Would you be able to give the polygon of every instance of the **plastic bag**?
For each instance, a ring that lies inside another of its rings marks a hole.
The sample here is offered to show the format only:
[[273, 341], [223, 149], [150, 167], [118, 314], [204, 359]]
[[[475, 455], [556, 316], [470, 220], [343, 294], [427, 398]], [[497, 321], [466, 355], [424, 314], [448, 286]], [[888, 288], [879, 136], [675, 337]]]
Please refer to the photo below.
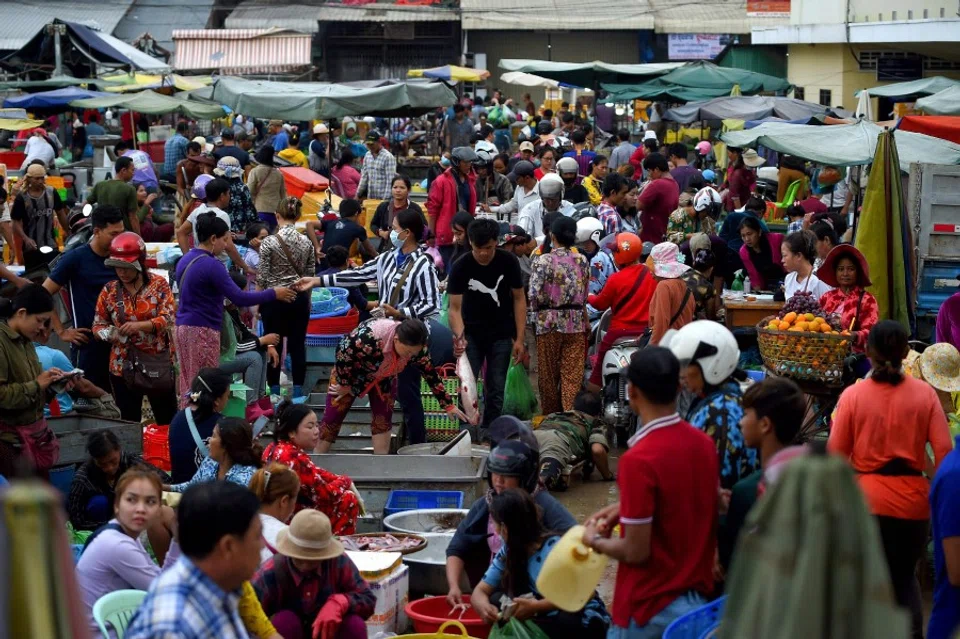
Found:
[[523, 364], [519, 362], [512, 362], [507, 373], [504, 391], [504, 399], [501, 414], [514, 416], [521, 420], [528, 420], [539, 413], [539, 404], [537, 394], [530, 381]]
[[489, 639], [549, 639], [548, 635], [533, 622], [529, 620], [522, 622], [515, 618], [511, 618], [504, 624], [494, 624], [489, 635]]
[[437, 321], [445, 327], [449, 328], [449, 298], [447, 293], [443, 293], [441, 301], [441, 310], [438, 317]]

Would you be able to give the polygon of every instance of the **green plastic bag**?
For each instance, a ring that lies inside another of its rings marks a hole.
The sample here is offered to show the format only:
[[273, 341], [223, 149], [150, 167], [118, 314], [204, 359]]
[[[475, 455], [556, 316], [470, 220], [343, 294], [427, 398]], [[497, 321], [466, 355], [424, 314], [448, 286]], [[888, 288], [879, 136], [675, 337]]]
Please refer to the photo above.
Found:
[[447, 293], [443, 293], [441, 303], [441, 310], [437, 321], [445, 327], [449, 328], [449, 298]]
[[514, 618], [512, 618], [503, 624], [495, 623], [489, 635], [489, 639], [550, 639], [548, 635], [533, 622], [529, 620], [522, 622]]
[[530, 381], [525, 368], [520, 362], [512, 362], [507, 373], [504, 392], [504, 399], [501, 414], [514, 416], [521, 420], [528, 420], [539, 413], [539, 404], [537, 394]]

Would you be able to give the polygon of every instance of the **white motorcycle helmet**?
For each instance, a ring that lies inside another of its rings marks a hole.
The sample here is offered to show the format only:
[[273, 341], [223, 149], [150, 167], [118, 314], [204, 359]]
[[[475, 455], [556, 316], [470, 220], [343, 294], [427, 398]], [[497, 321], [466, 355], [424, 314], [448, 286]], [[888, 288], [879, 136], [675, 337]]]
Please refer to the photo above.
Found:
[[736, 369], [740, 358], [740, 353], [735, 336], [721, 324], [706, 319], [690, 323], [678, 330], [669, 330], [659, 344], [671, 350], [684, 367], [695, 363], [700, 365], [705, 382], [714, 386], [721, 384], [731, 376]]
[[576, 244], [582, 244], [589, 240], [594, 241], [599, 247], [604, 233], [603, 223], [599, 219], [591, 217], [586, 217], [577, 221]]
[[480, 148], [478, 143], [478, 148], [476, 149], [477, 161], [477, 165], [487, 166], [492, 165], [496, 155], [496, 153], [486, 148]]
[[719, 211], [722, 201], [721, 195], [713, 187], [704, 187], [697, 192], [693, 199], [693, 207], [696, 212], [700, 212], [707, 211], [712, 214]]

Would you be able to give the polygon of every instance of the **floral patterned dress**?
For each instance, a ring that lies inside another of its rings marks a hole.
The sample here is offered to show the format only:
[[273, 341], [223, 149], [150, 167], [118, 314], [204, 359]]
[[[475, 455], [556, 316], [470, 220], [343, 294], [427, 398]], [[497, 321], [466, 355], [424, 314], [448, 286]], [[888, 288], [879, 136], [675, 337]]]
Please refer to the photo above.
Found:
[[359, 515], [359, 503], [354, 493], [350, 490], [352, 482], [348, 476], [340, 476], [317, 467], [303, 449], [289, 441], [270, 443], [263, 452], [263, 461], [265, 465], [272, 461], [286, 465], [296, 472], [300, 481], [300, 489], [297, 499], [296, 512], [308, 508], [313, 508], [327, 515], [330, 520], [333, 534], [337, 535], [352, 534], [356, 531], [356, 522]]
[[823, 294], [819, 302], [825, 313], [838, 313], [841, 317], [841, 324], [845, 329], [854, 331], [857, 335], [852, 347], [855, 352], [861, 353], [865, 352], [867, 340], [870, 331], [878, 321], [878, 304], [874, 296], [860, 287], [855, 287], [849, 293], [845, 293], [839, 288], [833, 289]]
[[338, 401], [333, 393], [327, 392], [325, 410], [320, 426], [322, 441], [335, 441], [345, 417], [356, 398], [369, 394], [372, 417], [371, 432], [377, 435], [391, 430], [394, 399], [394, 384], [396, 376], [411, 362], [420, 369], [426, 382], [444, 410], [455, 403], [446, 392], [442, 380], [433, 365], [426, 346], [413, 358], [400, 357], [393, 347], [393, 338], [399, 322], [389, 319], [371, 319], [361, 324], [342, 339], [337, 349], [335, 366], [330, 379], [330, 385], [349, 388], [350, 396]]
[[529, 293], [530, 307], [536, 314], [536, 334], [540, 335], [552, 332], [567, 333], [567, 334], [587, 332], [587, 320], [585, 311], [590, 281], [590, 268], [585, 256], [562, 247], [537, 257], [533, 261]]
[[228, 180], [230, 187], [230, 200], [226, 210], [231, 222], [231, 232], [236, 233], [245, 233], [248, 225], [260, 221], [250, 191], [240, 178], [232, 178]]

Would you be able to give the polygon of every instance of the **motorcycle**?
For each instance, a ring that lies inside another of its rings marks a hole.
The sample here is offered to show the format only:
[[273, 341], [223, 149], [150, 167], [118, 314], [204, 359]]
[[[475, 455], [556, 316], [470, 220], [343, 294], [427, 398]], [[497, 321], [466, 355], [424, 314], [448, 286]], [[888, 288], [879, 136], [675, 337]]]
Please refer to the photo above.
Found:
[[[615, 433], [617, 445], [626, 448], [628, 440], [637, 429], [637, 417], [630, 409], [626, 386], [627, 380], [621, 373], [622, 369], [627, 366], [633, 353], [644, 347], [646, 339], [644, 335], [618, 338], [604, 356], [603, 360], [595, 363], [601, 367], [603, 412], [602, 419], [613, 432], [608, 434], [608, 440], [613, 442]], [[608, 309], [603, 313], [594, 333], [594, 342], [592, 349], [594, 353], [598, 352], [600, 344], [609, 327], [612, 314]]]

